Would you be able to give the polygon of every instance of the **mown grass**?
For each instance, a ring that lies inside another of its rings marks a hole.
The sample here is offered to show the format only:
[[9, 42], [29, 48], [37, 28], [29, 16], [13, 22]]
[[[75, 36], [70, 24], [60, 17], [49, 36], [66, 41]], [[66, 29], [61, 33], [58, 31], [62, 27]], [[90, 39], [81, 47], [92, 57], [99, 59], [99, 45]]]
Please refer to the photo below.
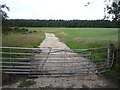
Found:
[[91, 48], [100, 47], [107, 46], [111, 43], [114, 43], [117, 48], [118, 46], [118, 29], [116, 28], [29, 28], [27, 29], [34, 30], [39, 30], [37, 31], [41, 30], [39, 31], [50, 32], [55, 33], [57, 37], [58, 37], [69, 46], [69, 47], [74, 49], [75, 48], [83, 49], [84, 48]]
[[34, 30], [40, 30], [49, 31], [47, 30], [52, 31], [50, 30], [57, 31], [62, 31], [66, 33], [68, 35], [64, 35], [64, 38], [71, 38], [81, 37], [85, 38], [83, 37], [88, 38], [92, 38], [96, 39], [94, 38], [99, 39], [110, 40], [114, 40], [118, 39], [118, 29], [116, 28], [29, 28], [27, 29]]

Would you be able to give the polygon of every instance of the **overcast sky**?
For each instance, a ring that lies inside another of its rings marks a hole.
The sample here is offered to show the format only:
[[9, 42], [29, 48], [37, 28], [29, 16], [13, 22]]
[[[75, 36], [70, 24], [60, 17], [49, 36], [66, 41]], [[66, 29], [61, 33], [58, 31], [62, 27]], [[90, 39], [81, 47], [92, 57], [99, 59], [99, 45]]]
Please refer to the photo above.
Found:
[[[6, 4], [9, 8], [10, 6], [10, 11], [8, 12], [7, 10], [8, 15], [10, 19], [56, 19], [71, 20], [75, 19], [86, 20], [90, 20], [103, 19], [104, 15], [104, 0], [0, 0], [1, 4]], [[92, 1], [90, 5], [86, 7], [84, 7], [85, 3], [86, 5], [88, 1]]]

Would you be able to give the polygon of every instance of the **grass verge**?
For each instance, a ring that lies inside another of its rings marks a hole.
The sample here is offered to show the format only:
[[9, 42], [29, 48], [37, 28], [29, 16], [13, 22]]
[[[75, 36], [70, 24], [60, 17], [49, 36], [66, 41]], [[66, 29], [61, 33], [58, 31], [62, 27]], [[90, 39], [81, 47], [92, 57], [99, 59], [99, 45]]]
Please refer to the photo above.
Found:
[[15, 33], [3, 34], [2, 37], [2, 46], [11, 47], [27, 47], [31, 48], [37, 46], [43, 41], [45, 37], [43, 32], [39, 32], [35, 33], [24, 34], [20, 33]]

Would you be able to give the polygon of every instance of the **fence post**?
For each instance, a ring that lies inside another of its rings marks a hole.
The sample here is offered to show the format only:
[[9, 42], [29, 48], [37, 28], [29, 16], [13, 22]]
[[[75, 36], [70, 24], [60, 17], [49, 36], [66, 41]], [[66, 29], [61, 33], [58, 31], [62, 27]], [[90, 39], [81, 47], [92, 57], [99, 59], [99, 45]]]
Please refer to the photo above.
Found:
[[110, 44], [108, 50], [108, 61], [107, 66], [108, 64], [109, 69], [111, 69], [114, 59], [114, 54], [115, 46], [112, 44]]

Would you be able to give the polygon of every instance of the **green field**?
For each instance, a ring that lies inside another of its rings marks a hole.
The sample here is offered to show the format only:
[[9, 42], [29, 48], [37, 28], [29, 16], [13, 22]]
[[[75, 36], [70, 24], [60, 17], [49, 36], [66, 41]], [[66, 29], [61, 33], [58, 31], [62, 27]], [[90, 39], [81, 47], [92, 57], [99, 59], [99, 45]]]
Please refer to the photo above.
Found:
[[117, 40], [118, 38], [118, 29], [116, 28], [27, 28], [30, 30], [46, 30], [59, 31], [63, 31], [68, 35], [64, 37], [67, 38], [73, 38], [78, 37], [89, 38], [100, 39], [113, 40]]
[[[43, 41], [45, 37], [44, 33], [39, 32], [35, 33], [23, 34], [19, 32], [20, 33], [16, 32], [17, 33], [13, 32], [15, 33], [11, 32], [13, 33], [2, 34], [2, 46], [7, 47], [26, 47], [31, 48], [39, 46], [42, 41]], [[32, 52], [29, 50], [21, 50], [15, 49], [17, 50], [12, 49], [12, 52], [16, 52], [17, 54], [17, 52], [21, 53], [19, 52], [23, 53], [28, 52]], [[23, 57], [27, 57], [23, 55], [12, 55], [10, 56], [18, 58]], [[8, 52], [11, 50], [7, 49], [2, 49], [3, 52]], [[2, 56], [4, 57], [8, 57], [9, 59], [10, 55], [3, 54]], [[3, 61], [7, 61], [9, 60], [5, 60]]]
[[3, 34], [2, 37], [2, 46], [6, 46], [7, 48], [7, 46], [12, 47], [35, 47], [39, 45], [44, 39], [45, 38], [44, 33], [39, 32], [37, 33], [33, 33], [25, 34], [19, 33], [15, 33]]
[[114, 43], [116, 47], [118, 47], [117, 42], [118, 44], [118, 29], [116, 28], [27, 28], [30, 30], [38, 30], [46, 32], [51, 32], [55, 34], [57, 34], [55, 35], [61, 39], [61, 41], [62, 41], [67, 44], [70, 48], [74, 49], [75, 48], [80, 48], [78, 49], [85, 48], [91, 48], [100, 47], [107, 46], [111, 43]]

